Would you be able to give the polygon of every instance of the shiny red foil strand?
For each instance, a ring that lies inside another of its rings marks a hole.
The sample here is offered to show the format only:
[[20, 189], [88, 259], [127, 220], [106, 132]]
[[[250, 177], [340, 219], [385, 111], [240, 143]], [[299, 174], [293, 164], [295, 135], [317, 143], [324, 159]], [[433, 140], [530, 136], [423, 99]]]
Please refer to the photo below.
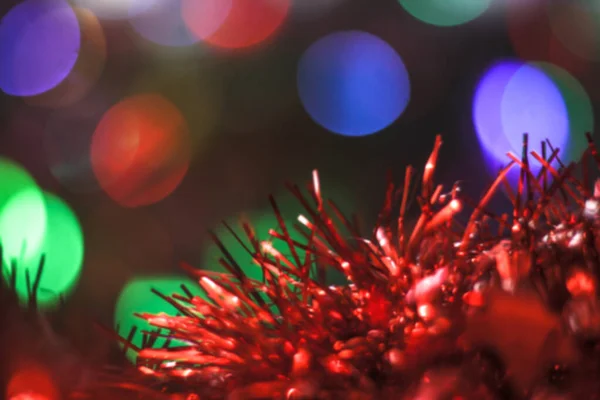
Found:
[[[462, 227], [453, 219], [467, 204], [456, 184], [448, 193], [434, 184], [433, 177], [442, 140], [439, 136], [426, 164], [417, 198], [422, 213], [412, 231], [405, 232], [405, 215], [413, 184], [413, 168], [407, 167], [405, 184], [398, 189], [390, 180], [386, 193], [385, 203], [371, 240], [351, 235], [356, 227], [329, 202], [324, 200], [316, 171], [307, 197], [293, 184], [289, 188], [306, 210], [293, 227], [285, 224], [274, 199], [270, 199], [278, 222], [269, 241], [260, 241], [249, 224], [243, 226], [254, 262], [264, 271], [264, 282], [248, 279], [219, 239], [213, 238], [224, 254], [221, 262], [231, 274], [214, 273], [183, 265], [205, 291], [205, 298], [172, 295], [170, 302], [178, 305], [182, 316], [140, 315], [171, 338], [189, 343], [183, 348], [139, 349], [138, 369], [166, 388], [178, 384], [187, 397], [243, 399], [276, 398], [298, 399], [303, 398], [420, 398], [421, 393], [453, 394], [457, 398], [500, 398], [508, 393], [515, 399], [535, 394], [542, 382], [537, 377], [537, 355], [521, 355], [502, 337], [485, 327], [493, 322], [517, 330], [523, 314], [544, 341], [556, 334], [551, 329], [562, 320], [561, 313], [575, 307], [572, 302], [597, 296], [596, 283], [600, 269], [598, 257], [598, 196], [574, 176], [575, 169], [587, 167], [581, 163], [555, 168], [550, 164], [559, 158], [555, 151], [547, 158], [528, 151], [526, 135], [521, 159], [509, 153], [510, 163], [499, 173], [472, 212], [466, 226]], [[494, 216], [485, 207], [506, 181], [506, 172], [517, 164], [522, 170], [516, 191], [509, 192], [515, 211], [510, 215]], [[583, 359], [576, 342], [592, 328], [577, 312], [579, 325], [570, 327], [562, 354], [547, 351], [548, 362], [571, 361]], [[306, 273], [311, 266], [323, 271], [334, 268], [343, 273], [350, 284], [332, 287]], [[482, 359], [478, 349], [492, 348], [505, 368], [470, 367]], [[542, 163], [542, 170], [536, 177], [529, 171], [529, 156]], [[589, 147], [585, 154], [600, 164], [597, 151], [589, 135]], [[299, 229], [307, 240], [304, 244], [292, 240], [290, 229]], [[511, 375], [511, 370], [535, 370], [536, 374]], [[272, 245], [279, 240], [290, 248], [284, 253]], [[573, 252], [576, 262], [560, 262], [560, 258]], [[451, 378], [452, 385], [431, 385]]]

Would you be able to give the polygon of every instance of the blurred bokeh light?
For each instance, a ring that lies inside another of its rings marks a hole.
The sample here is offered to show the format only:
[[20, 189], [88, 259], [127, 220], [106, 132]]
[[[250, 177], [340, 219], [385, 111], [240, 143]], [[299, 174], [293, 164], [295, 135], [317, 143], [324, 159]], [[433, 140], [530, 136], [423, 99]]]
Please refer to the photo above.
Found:
[[8, 400], [50, 400], [47, 396], [40, 394], [36, 392], [27, 391], [8, 398]]
[[243, 48], [259, 44], [274, 34], [282, 24], [288, 14], [290, 6], [290, 0], [183, 0], [182, 7], [183, 17], [190, 31], [205, 42], [213, 46], [230, 49]]
[[566, 142], [568, 131], [568, 116], [565, 103], [559, 89], [545, 73], [534, 66], [527, 64], [518, 68], [506, 84], [501, 100], [500, 109], [502, 126], [504, 135], [508, 140], [512, 150], [520, 154], [523, 133], [528, 133], [533, 146], [547, 139], [554, 143], [558, 147], [563, 147]]
[[485, 151], [499, 163], [507, 163], [506, 152], [511, 151], [520, 156], [522, 147], [522, 135], [528, 132], [531, 147], [550, 137], [555, 146], [561, 147], [566, 141], [568, 125], [566, 106], [558, 89], [542, 71], [521, 62], [506, 61], [495, 64], [487, 71], [479, 83], [474, 99], [473, 108], [473, 118], [479, 141]]
[[[593, 116], [591, 112], [591, 104], [585, 91], [576, 79], [560, 68], [546, 63], [538, 64], [513, 61], [495, 63], [485, 74], [478, 85], [473, 104], [473, 118], [479, 141], [485, 153], [492, 157], [496, 166], [507, 163], [506, 152], [511, 151], [520, 157], [523, 133], [529, 133], [529, 145], [531, 149], [540, 152], [540, 144], [547, 139], [553, 147], [561, 149], [560, 157], [565, 161], [571, 161], [570, 157], [580, 153], [585, 146], [584, 135], [593, 125]], [[531, 164], [534, 169], [539, 169], [539, 163], [532, 159]]]
[[125, 93], [134, 96], [139, 93], [158, 93], [165, 99], [174, 104], [181, 113], [188, 125], [191, 143], [189, 149], [193, 156], [210, 150], [209, 139], [215, 132], [215, 126], [220, 121], [221, 99], [220, 83], [212, 76], [208, 67], [199, 67], [194, 56], [170, 57], [156, 53], [151, 67], [145, 68], [143, 72], [136, 75]]
[[[576, 2], [570, 7], [571, 2], [549, 2], [545, 0], [530, 0], [526, 2], [519, 0], [507, 0], [507, 21], [509, 37], [516, 53], [521, 59], [529, 61], [543, 61], [552, 63], [573, 73], [582, 73], [592, 70], [593, 64], [588, 60], [592, 46], [588, 36], [592, 33], [586, 30], [592, 28], [596, 22], [590, 20], [594, 14], [581, 16], [581, 19], [574, 21], [567, 9], [575, 7]], [[576, 43], [580, 39], [584, 41], [583, 47]], [[582, 56], [577, 55], [578, 51]]]
[[22, 365], [11, 375], [6, 388], [6, 399], [11, 400], [57, 400], [60, 398], [59, 391], [50, 373], [46, 367], [31, 363], [22, 363]]
[[[122, 336], [127, 337], [132, 327], [137, 327], [137, 331], [131, 342], [138, 347], [142, 345], [143, 337], [143, 331], [157, 330], [145, 320], [134, 315], [138, 313], [178, 315], [179, 311], [174, 307], [154, 293], [152, 289], [159, 291], [162, 295], [170, 296], [176, 293], [185, 296], [184, 292], [181, 287], [182, 283], [193, 295], [205, 298], [204, 294], [197, 283], [186, 277], [168, 276], [157, 276], [153, 277], [140, 277], [130, 280], [122, 290], [117, 301], [114, 316], [114, 323]], [[161, 347], [166, 343], [166, 338], [158, 338], [153, 347]], [[130, 349], [126, 354], [131, 361], [135, 361], [137, 355]], [[173, 339], [168, 346], [181, 346], [186, 344]]]
[[4, 158], [0, 158], [0, 208], [0, 240], [2, 244], [3, 256], [3, 270], [5, 277], [13, 260], [19, 265], [35, 260], [39, 261], [39, 250], [43, 243], [46, 230], [47, 219], [45, 201], [41, 190], [31, 176], [17, 164]]
[[34, 96], [45, 92], [56, 87], [67, 77], [75, 65], [77, 60], [81, 42], [81, 34], [77, 17], [74, 11], [65, 0], [27, 0], [13, 7], [0, 21], [0, 88], [9, 95], [24, 96]]
[[445, 27], [461, 25], [475, 19], [485, 12], [490, 6], [493, 0], [398, 0], [403, 8], [414, 17], [428, 24]]
[[64, 80], [50, 90], [36, 96], [24, 98], [28, 103], [39, 106], [54, 108], [70, 106], [84, 98], [93, 88], [98, 81], [104, 69], [106, 58], [106, 41], [103, 29], [97, 18], [91, 11], [79, 8], [74, 9], [80, 27], [81, 43], [76, 62]]
[[91, 146], [91, 156], [92, 166], [99, 183], [104, 190], [113, 200], [126, 207], [136, 207], [155, 203], [167, 197], [179, 184], [187, 172], [190, 159], [190, 138], [187, 124], [180, 112], [171, 102], [156, 94], [144, 94], [130, 97], [113, 106], [104, 116], [95, 130]]
[[585, 133], [593, 132], [594, 128], [594, 116], [592, 103], [586, 90], [579, 81], [565, 70], [549, 63], [534, 63], [533, 65], [539, 68], [550, 77], [559, 90], [565, 103], [567, 109], [569, 128], [569, 135], [565, 148], [561, 149], [560, 158], [566, 162], [577, 161], [588, 145]]
[[380, 131], [394, 122], [402, 113], [408, 104], [410, 96], [410, 85], [408, 73], [398, 53], [388, 44], [377, 36], [361, 31], [344, 31], [334, 33], [320, 39], [309, 47], [303, 55], [299, 63], [297, 80], [299, 96], [305, 109], [316, 123], [335, 133], [347, 136], [364, 136]]
[[600, 60], [600, 3], [596, 1], [582, 0], [570, 0], [572, 1], [553, 2], [549, 2], [548, 7], [548, 16], [550, 25], [554, 34], [562, 44], [572, 52], [583, 59], [592, 60]]
[[235, 0], [182, 0], [180, 6], [180, 12], [188, 30], [199, 40], [206, 40], [218, 31], [228, 17], [232, 9], [233, 4]]
[[84, 251], [83, 234], [78, 220], [71, 208], [61, 199], [51, 194], [44, 193], [44, 201], [47, 218], [46, 228], [41, 246], [39, 246], [37, 255], [17, 264], [16, 292], [25, 304], [29, 298], [25, 275], [28, 270], [32, 284], [38, 272], [41, 258], [45, 258], [44, 266], [39, 283], [37, 295], [38, 306], [45, 307], [53, 307], [59, 304], [61, 297], [66, 298], [74, 288], [80, 274], [83, 261]]
[[[134, 13], [130, 18], [130, 22], [133, 27], [141, 36], [150, 41], [160, 45], [177, 47], [182, 46], [188, 46], [197, 42], [199, 38], [189, 31], [183, 19], [182, 6], [183, 0], [132, 0]], [[205, 19], [213, 21], [212, 16], [204, 16]], [[197, 4], [203, 4], [205, 3], [201, 0]], [[227, 4], [227, 0], [222, 1]]]

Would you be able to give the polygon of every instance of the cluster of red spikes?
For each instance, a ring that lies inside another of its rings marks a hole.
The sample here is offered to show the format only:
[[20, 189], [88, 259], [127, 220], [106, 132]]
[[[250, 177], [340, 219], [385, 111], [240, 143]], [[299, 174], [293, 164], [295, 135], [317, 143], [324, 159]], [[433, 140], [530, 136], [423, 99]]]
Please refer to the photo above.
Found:
[[[191, 398], [261, 399], [266, 398], [308, 399], [350, 397], [360, 399], [395, 398], [414, 389], [434, 362], [467, 351], [461, 343], [471, 312], [489, 303], [489, 293], [478, 284], [487, 272], [495, 276], [489, 283], [513, 294], [522, 281], [537, 281], [532, 275], [553, 260], [540, 247], [566, 248], [565, 239], [556, 239], [559, 233], [569, 229], [570, 240], [578, 232], [595, 233], [597, 226], [585, 232], [579, 223], [592, 206], [598, 208], [589, 170], [590, 158], [600, 165], [599, 154], [588, 134], [589, 145], [580, 162], [564, 166], [558, 156], [558, 150], [543, 142], [541, 155], [528, 149], [525, 135], [522, 158], [509, 153], [510, 162], [500, 172], [475, 207], [464, 227], [453, 218], [470, 202], [462, 197], [458, 184], [445, 193], [442, 185], [435, 186], [433, 177], [442, 141], [438, 136], [423, 172], [418, 192], [413, 167], [407, 167], [403, 186], [388, 185], [383, 209], [370, 239], [363, 238], [355, 221], [344, 216], [334, 202], [324, 200], [316, 170], [307, 196], [295, 185], [287, 186], [306, 210], [292, 227], [286, 224], [274, 199], [270, 199], [278, 223], [266, 242], [257, 237], [249, 223], [243, 223], [246, 241], [229, 228], [263, 272], [264, 281], [250, 280], [220, 240], [212, 236], [224, 255], [220, 261], [229, 273], [218, 273], [184, 266], [204, 290], [204, 297], [194, 296], [184, 287], [183, 294], [157, 294], [179, 310], [179, 316], [139, 314], [158, 330], [147, 334], [187, 343], [182, 348], [137, 348], [127, 340], [126, 346], [137, 351], [137, 369], [163, 387], [174, 385]], [[513, 204], [513, 215], [497, 216], [487, 210], [491, 198], [503, 187]], [[405, 220], [409, 202], [415, 194], [422, 214], [408, 235]], [[595, 243], [581, 247], [585, 260], [592, 260], [586, 276], [600, 272]], [[346, 277], [348, 285], [328, 286], [324, 278], [328, 269], [336, 269]], [[508, 183], [507, 174], [513, 166], [521, 167], [516, 191]], [[542, 165], [536, 175], [529, 167], [529, 155]], [[565, 268], [561, 283], [569, 290], [570, 269]], [[301, 232], [305, 240], [301, 242], [292, 239], [291, 228]], [[288, 245], [284, 253], [273, 245], [276, 240]], [[581, 179], [575, 178], [576, 167], [581, 166]], [[546, 285], [550, 280], [541, 273]]]

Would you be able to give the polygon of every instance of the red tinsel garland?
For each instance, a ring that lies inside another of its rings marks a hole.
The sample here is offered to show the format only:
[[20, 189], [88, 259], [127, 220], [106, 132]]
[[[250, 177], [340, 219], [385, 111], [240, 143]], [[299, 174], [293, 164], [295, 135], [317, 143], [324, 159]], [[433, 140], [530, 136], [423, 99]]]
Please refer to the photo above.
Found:
[[[600, 158], [589, 135], [589, 146], [579, 163], [563, 166], [554, 148], [549, 156], [528, 151], [526, 136], [522, 158], [509, 153], [510, 164], [502, 170], [475, 208], [464, 228], [452, 218], [466, 206], [457, 184], [448, 193], [434, 184], [433, 176], [441, 144], [439, 136], [425, 168], [417, 199], [422, 213], [411, 232], [405, 232], [404, 220], [413, 180], [413, 169], [408, 166], [403, 187], [388, 186], [385, 204], [371, 240], [361, 238], [353, 221], [345, 217], [332, 202], [324, 201], [316, 171], [308, 199], [296, 186], [288, 187], [307, 211], [294, 227], [285, 224], [275, 201], [271, 201], [279, 223], [268, 242], [259, 240], [248, 223], [243, 225], [254, 261], [263, 270], [265, 282], [250, 281], [217, 237], [213, 238], [223, 253], [222, 263], [229, 275], [183, 267], [199, 281], [209, 300], [183, 295], [161, 296], [179, 310], [181, 316], [139, 315], [170, 337], [190, 344], [186, 347], [162, 349], [128, 347], [138, 350], [138, 369], [152, 381], [157, 395], [168, 388], [185, 399], [485, 399], [508, 398], [563, 399], [600, 398], [600, 361], [595, 342], [600, 336], [597, 282], [600, 272], [598, 231], [600, 186], [593, 187], [587, 165], [592, 159], [599, 167]], [[514, 204], [512, 215], [495, 216], [485, 208], [502, 186]], [[321, 278], [324, 271], [333, 268], [343, 273], [349, 282], [347, 286], [328, 286]], [[517, 189], [512, 189], [505, 179], [510, 168], [517, 166], [521, 171]], [[282, 254], [270, 244], [277, 239], [289, 245], [289, 255]], [[541, 172], [534, 176], [527, 161], [530, 156], [542, 164]], [[289, 230], [298, 229], [306, 238], [302, 243], [292, 240]], [[134, 389], [133, 385], [115, 382], [114, 386]]]

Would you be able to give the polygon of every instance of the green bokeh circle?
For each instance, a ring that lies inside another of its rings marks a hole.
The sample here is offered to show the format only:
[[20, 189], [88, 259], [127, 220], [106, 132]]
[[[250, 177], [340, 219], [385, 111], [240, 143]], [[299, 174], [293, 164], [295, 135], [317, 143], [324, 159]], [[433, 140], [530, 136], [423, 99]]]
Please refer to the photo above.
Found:
[[461, 25], [471, 21], [483, 14], [490, 6], [492, 0], [398, 0], [404, 9], [415, 18], [425, 23], [442, 27], [447, 27]]
[[[560, 91], [566, 106], [569, 120], [569, 135], [566, 149], [561, 149], [559, 155], [562, 161], [566, 163], [573, 161], [578, 161], [588, 145], [585, 133], [594, 131], [594, 115], [591, 101], [586, 91], [579, 81], [566, 71], [558, 66], [549, 63], [541, 62], [531, 63], [539, 68], [550, 77]], [[538, 144], [532, 144], [532, 149], [539, 151]]]
[[5, 275], [10, 265], [14, 262], [18, 264], [28, 263], [37, 258], [45, 236], [47, 219], [44, 198], [42, 192], [33, 179], [24, 169], [8, 159], [0, 158], [0, 240], [3, 252], [3, 271]]
[[41, 245], [37, 248], [37, 254], [19, 262], [17, 268], [16, 291], [22, 302], [26, 303], [29, 299], [26, 277], [26, 271], [28, 272], [32, 283], [36, 276], [40, 265], [41, 256], [45, 257], [44, 267], [40, 277], [39, 286], [36, 295], [37, 305], [43, 308], [49, 308], [58, 304], [61, 297], [67, 296], [73, 289], [80, 275], [84, 254], [84, 245], [83, 234], [78, 219], [70, 208], [62, 199], [47, 193], [43, 195], [46, 217], [46, 227]]

